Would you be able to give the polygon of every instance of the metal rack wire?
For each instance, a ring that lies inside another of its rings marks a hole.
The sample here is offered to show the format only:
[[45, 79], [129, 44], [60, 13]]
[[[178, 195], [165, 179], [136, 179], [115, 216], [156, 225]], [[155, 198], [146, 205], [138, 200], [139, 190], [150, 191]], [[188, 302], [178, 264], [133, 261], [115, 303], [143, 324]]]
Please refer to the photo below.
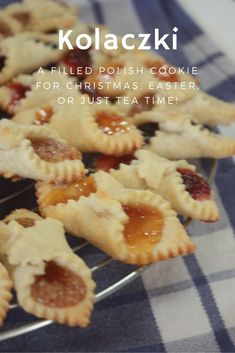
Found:
[[[134, 280], [150, 266], [140, 266], [134, 270], [130, 271], [128, 274], [118, 281], [112, 284], [103, 290], [99, 292], [95, 295], [95, 301], [96, 303], [104, 299], [109, 296], [113, 293], [125, 286]], [[3, 331], [0, 335], [0, 342], [26, 334], [52, 324], [53, 322], [49, 320], [37, 320], [37, 321], [11, 329], [7, 331]], [[92, 274], [104, 268], [107, 270], [107, 266], [113, 261], [110, 257], [106, 257], [105, 259], [97, 264], [91, 268]], [[208, 182], [211, 183], [216, 175], [217, 165], [217, 160], [211, 160], [211, 166], [210, 171], [208, 177]], [[4, 203], [6, 200], [10, 200], [19, 195], [27, 191], [34, 184], [30, 184], [29, 186], [21, 190], [10, 196], [0, 200], [0, 204]], [[73, 248], [75, 253], [79, 253], [80, 250], [90, 245], [88, 244], [90, 243], [84, 242]], [[186, 228], [191, 222], [191, 218], [187, 218], [183, 223]], [[19, 305], [13, 303], [10, 307], [10, 311], [16, 309]]]

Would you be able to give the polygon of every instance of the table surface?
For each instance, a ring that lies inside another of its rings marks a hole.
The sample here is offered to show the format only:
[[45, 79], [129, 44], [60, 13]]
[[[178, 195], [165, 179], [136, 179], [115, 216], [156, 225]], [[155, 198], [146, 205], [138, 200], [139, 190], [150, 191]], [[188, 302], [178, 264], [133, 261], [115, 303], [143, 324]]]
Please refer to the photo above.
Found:
[[[235, 43], [234, 39], [235, 27], [235, 0], [223, 0], [219, 1], [211, 0], [178, 0], [178, 2], [184, 9], [201, 27], [210, 37], [214, 42], [218, 48], [219, 48], [229, 57], [231, 61], [235, 64]], [[228, 127], [220, 127], [221, 132], [232, 137], [235, 137], [235, 124]]]

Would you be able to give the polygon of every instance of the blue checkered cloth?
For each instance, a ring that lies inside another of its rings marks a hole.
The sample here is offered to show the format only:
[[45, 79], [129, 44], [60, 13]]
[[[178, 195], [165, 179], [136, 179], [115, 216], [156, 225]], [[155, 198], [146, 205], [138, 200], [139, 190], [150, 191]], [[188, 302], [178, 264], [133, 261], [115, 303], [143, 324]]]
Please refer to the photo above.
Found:
[[[235, 219], [235, 204], [234, 200], [235, 180], [235, 164], [231, 158], [220, 161], [214, 187], [215, 193], [221, 212], [221, 221], [214, 224], [195, 222], [188, 229], [197, 246], [197, 252], [192, 255], [163, 262], [152, 266], [137, 280], [96, 305], [91, 324], [88, 329], [69, 328], [54, 324], [23, 336], [1, 343], [0, 352], [23, 352], [189, 352], [235, 352], [235, 243], [234, 239]], [[174, 0], [75, 0], [70, 2], [80, 7], [80, 16], [83, 21], [106, 23], [116, 34], [147, 32], [152, 34], [154, 27], [160, 27], [163, 33], [170, 33], [175, 25], [180, 29], [178, 51], [173, 53], [169, 51], [161, 52], [175, 65], [193, 65], [199, 67], [199, 74], [203, 89], [211, 94], [228, 101], [235, 101], [235, 68], [197, 25], [189, 18]], [[114, 261], [107, 269], [97, 273], [95, 277], [101, 289], [121, 278], [130, 268]], [[19, 308], [10, 312], [5, 328], [13, 327], [31, 322], [32, 316], [26, 314]], [[102, 255], [98, 250], [90, 247], [82, 253], [89, 265], [101, 259]], [[16, 207], [23, 206], [34, 207], [31, 190], [14, 200]], [[12, 207], [12, 200], [9, 205], [4, 205], [1, 215], [7, 213]], [[200, 164], [206, 173], [208, 169], [208, 161], [204, 160]], [[1, 6], [10, 2], [1, 0]]]

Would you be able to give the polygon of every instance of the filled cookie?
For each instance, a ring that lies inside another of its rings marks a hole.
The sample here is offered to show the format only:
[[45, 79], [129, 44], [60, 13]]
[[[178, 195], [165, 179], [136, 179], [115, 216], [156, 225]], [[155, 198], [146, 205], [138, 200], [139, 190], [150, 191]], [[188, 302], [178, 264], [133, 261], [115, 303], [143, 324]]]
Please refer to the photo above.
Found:
[[174, 160], [192, 158], [200, 158], [205, 157], [218, 159], [233, 156], [235, 153], [235, 140], [229, 137], [213, 132], [194, 121], [191, 115], [174, 112], [164, 112], [146, 111], [126, 119], [131, 123], [137, 126], [145, 134], [146, 132], [146, 149], [156, 153], [165, 158]]
[[5, 7], [1, 12], [4, 16], [6, 15], [18, 22], [21, 26], [23, 31], [30, 31], [43, 32], [47, 33], [56, 31], [61, 28], [69, 28], [73, 26], [77, 21], [77, 14], [75, 8], [71, 6], [54, 1], [48, 0], [23, 0], [22, 3], [15, 3]]
[[0, 262], [0, 327], [3, 323], [9, 308], [9, 304], [12, 297], [11, 293], [12, 283], [9, 276], [7, 271], [4, 266]]
[[[145, 86], [137, 91], [132, 90], [127, 92], [126, 97], [121, 98], [118, 102], [119, 109], [129, 115], [135, 116], [137, 114], [148, 111], [157, 112], [177, 112], [192, 115], [194, 121], [203, 124], [211, 125], [212, 126], [218, 124], [224, 125], [229, 124], [235, 121], [235, 106], [231, 103], [226, 102], [210, 95], [204, 92], [195, 84], [195, 88], [186, 89], [186, 91], [173, 88], [168, 88], [154, 89], [154, 87], [146, 88]], [[127, 99], [130, 104], [126, 104]]]
[[175, 212], [170, 209], [170, 205], [159, 196], [148, 191], [126, 189], [108, 173], [98, 172], [91, 176], [84, 178], [79, 182], [59, 185], [54, 184], [38, 183], [36, 188], [39, 208], [42, 215], [52, 217], [62, 221], [67, 231], [76, 236], [82, 237], [105, 252], [113, 258], [129, 264], [147, 264], [181, 255], [185, 255], [194, 251], [195, 247], [177, 218]]
[[[110, 174], [127, 188], [149, 190], [158, 194], [170, 202], [172, 209], [181, 215], [203, 221], [214, 221], [218, 220], [219, 212], [213, 197], [213, 193], [207, 181], [196, 171], [196, 167], [183, 160], [171, 161], [160, 157], [154, 153], [144, 150], [138, 150], [135, 154], [132, 162], [128, 165], [124, 161], [115, 169], [110, 169]], [[103, 167], [98, 158], [96, 165]], [[103, 165], [105, 157], [103, 157]]]
[[118, 112], [116, 108], [111, 105], [101, 105], [95, 104], [91, 106], [80, 102], [80, 96], [77, 96], [74, 104], [68, 105], [60, 105], [55, 101], [49, 102], [38, 109], [22, 112], [12, 119], [18, 123], [29, 124], [46, 125], [51, 129], [55, 130], [70, 144], [77, 147], [81, 152], [98, 152], [119, 155], [132, 152], [143, 145], [143, 138], [140, 132], [134, 125], [126, 121], [126, 117]]
[[31, 75], [20, 75], [5, 85], [0, 87], [0, 108], [4, 111], [12, 115], [32, 108], [39, 107], [44, 104], [53, 99], [57, 99], [61, 96], [65, 98], [74, 94], [78, 95], [78, 91], [67, 89], [73, 87], [74, 83], [74, 79], [70, 76], [52, 72], [48, 70], [39, 70]]
[[0, 84], [3, 84], [20, 74], [27, 73], [31, 73], [39, 67], [45, 67], [51, 64], [55, 63], [59, 61], [62, 55], [61, 51], [50, 42], [48, 37], [45, 35], [31, 32], [33, 33], [20, 33], [15, 35], [15, 36], [3, 39], [0, 43], [0, 58], [1, 62], [0, 79]]
[[81, 153], [74, 147], [72, 147], [55, 132], [46, 127], [42, 126], [19, 125], [11, 121], [5, 119], [0, 121], [0, 174], [7, 178], [14, 178], [15, 176], [23, 178], [29, 178], [37, 180], [57, 181], [57, 182], [77, 180], [85, 171], [84, 166], [81, 160]]
[[77, 326], [86, 327], [89, 323], [94, 300], [94, 289], [95, 285], [91, 277], [91, 272], [84, 262], [71, 250], [66, 241], [63, 227], [61, 222], [49, 218], [44, 219], [29, 211], [21, 209], [14, 212], [4, 219], [0, 226], [0, 238], [5, 237], [2, 247], [1, 252], [5, 257], [11, 276], [16, 293], [19, 305], [26, 311], [38, 317], [43, 318], [72, 326]]

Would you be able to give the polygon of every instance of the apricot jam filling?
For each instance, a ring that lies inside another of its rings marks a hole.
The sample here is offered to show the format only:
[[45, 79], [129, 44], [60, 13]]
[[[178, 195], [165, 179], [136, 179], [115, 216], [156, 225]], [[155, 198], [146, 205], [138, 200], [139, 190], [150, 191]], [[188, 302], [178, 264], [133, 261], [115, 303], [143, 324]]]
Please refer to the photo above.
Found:
[[94, 165], [95, 169], [99, 170], [108, 171], [111, 169], [118, 169], [121, 163], [129, 165], [135, 158], [134, 154], [128, 154], [126, 155], [120, 156], [102, 155], [97, 158], [94, 163]]
[[164, 219], [163, 215], [161, 211], [153, 207], [140, 204], [131, 205], [123, 206], [123, 209], [129, 218], [128, 222], [125, 226], [125, 232], [124, 230], [125, 239], [131, 251], [136, 254], [141, 252], [151, 252], [154, 245], [158, 243], [161, 239], [164, 225]]
[[101, 81], [110, 81], [111, 78], [115, 77], [118, 72], [125, 66], [119, 62], [109, 62], [103, 65], [102, 66], [102, 70], [96, 71], [90, 75], [87, 76], [86, 81], [92, 83], [96, 83], [96, 84]]
[[20, 100], [26, 97], [26, 93], [31, 90], [31, 87], [27, 85], [22, 84], [17, 82], [12, 82], [8, 84], [7, 85], [7, 89], [8, 87], [11, 91], [12, 95], [11, 100], [9, 105], [14, 105]]
[[31, 137], [30, 140], [33, 148], [35, 152], [40, 158], [41, 159], [45, 161], [54, 163], [59, 162], [66, 160], [74, 160], [81, 159], [81, 153], [75, 148], [65, 144], [61, 143], [50, 138], [40, 137]]
[[27, 26], [30, 21], [31, 17], [30, 13], [26, 11], [22, 12], [14, 13], [13, 16], [16, 20], [20, 22], [23, 26]]
[[116, 102], [116, 96], [119, 95], [119, 96], [125, 94], [120, 89], [112, 91], [109, 87], [110, 82], [123, 67], [122, 63], [116, 62], [109, 62], [101, 66], [103, 67], [101, 72], [101, 68], [88, 75], [82, 85], [81, 90], [82, 92], [87, 94], [95, 100], [98, 100], [98, 97], [108, 97], [111, 102]]
[[0, 32], [4, 37], [8, 37], [13, 35], [13, 33], [11, 29], [8, 25], [8, 24], [2, 21], [0, 21]]
[[49, 123], [51, 118], [53, 114], [53, 110], [51, 106], [47, 106], [42, 108], [41, 108], [36, 112], [35, 121], [34, 119], [34, 124], [39, 125], [43, 125]]
[[46, 262], [45, 273], [42, 275], [35, 276], [35, 281], [31, 287], [31, 293], [33, 298], [39, 303], [46, 306], [54, 308], [63, 308], [77, 305], [83, 301], [86, 295], [87, 291], [86, 285], [81, 277], [70, 270], [57, 264], [55, 261], [50, 261]]
[[58, 186], [48, 193], [44, 198], [42, 202], [42, 206], [46, 207], [50, 205], [56, 205], [59, 203], [65, 203], [69, 200], [78, 200], [82, 196], [88, 197], [91, 193], [95, 193], [96, 191], [96, 186], [93, 177], [89, 176], [90, 177], [85, 177], [78, 181]]
[[[31, 218], [27, 217], [20, 217], [14, 220], [24, 227], [27, 228], [31, 227], [35, 225], [35, 220]], [[9, 224], [11, 220], [7, 220], [6, 222], [5, 220], [5, 224]]]
[[107, 62], [107, 63], [103, 65], [104, 71], [103, 69], [102, 75], [115, 76], [124, 66], [123, 64], [117, 61], [110, 61], [112, 62]]
[[178, 82], [180, 81], [179, 76], [177, 73], [173, 72], [171, 72], [171, 66], [167, 63], [165, 63], [160, 60], [156, 60], [155, 62], [147, 61], [145, 62], [145, 66], [150, 69], [151, 69], [154, 76], [161, 81], [170, 82]]
[[27, 217], [20, 217], [16, 219], [17, 222], [24, 227], [27, 228], [31, 227], [35, 225], [35, 220], [31, 218]]
[[150, 111], [153, 109], [154, 105], [154, 93], [150, 92], [148, 92], [138, 97], [138, 103], [133, 104], [129, 112], [129, 116], [131, 116], [131, 117], [144, 111]]
[[190, 194], [193, 199], [200, 201], [207, 200], [211, 198], [211, 190], [209, 185], [207, 181], [202, 177], [193, 171], [189, 169], [185, 168], [179, 168], [176, 170], [180, 173], [187, 192]]
[[96, 117], [96, 121], [100, 129], [102, 129], [105, 134], [110, 135], [116, 134], [119, 133], [123, 134], [128, 132], [130, 130], [130, 126], [127, 121], [126, 121], [120, 116], [111, 112], [103, 112], [105, 111], [97, 113]]

